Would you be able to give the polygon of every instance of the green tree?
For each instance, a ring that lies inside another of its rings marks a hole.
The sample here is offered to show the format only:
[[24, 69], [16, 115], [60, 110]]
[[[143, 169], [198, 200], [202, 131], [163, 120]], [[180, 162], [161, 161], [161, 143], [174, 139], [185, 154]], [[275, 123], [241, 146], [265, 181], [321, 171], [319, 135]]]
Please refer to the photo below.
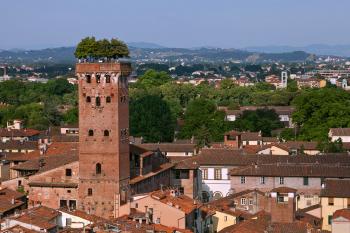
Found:
[[146, 142], [170, 142], [173, 140], [175, 123], [173, 119], [171, 111], [167, 103], [158, 96], [148, 95], [135, 100], [131, 99], [130, 104], [130, 130], [131, 135], [136, 136], [143, 136]]
[[137, 82], [138, 87], [142, 87], [146, 88], [157, 87], [162, 85], [166, 83], [171, 81], [171, 77], [165, 72], [158, 72], [154, 70], [151, 69], [147, 71], [146, 70], [145, 74], [140, 77]]
[[297, 124], [300, 129], [298, 136], [299, 139], [306, 140], [327, 141], [329, 128], [350, 127], [350, 94], [345, 91], [338, 88], [322, 88], [320, 89], [313, 89], [303, 90], [301, 94], [295, 97], [292, 103], [296, 108], [296, 110], [292, 116], [293, 122]]
[[275, 129], [282, 128], [283, 126], [281, 122], [280, 121], [278, 114], [273, 110], [271, 110], [266, 108], [264, 109], [258, 109], [255, 111], [244, 111], [234, 122], [234, 128], [241, 131], [247, 131], [256, 132], [261, 131], [263, 136], [271, 136], [271, 131]]
[[340, 138], [333, 142], [329, 142], [328, 140], [319, 142], [317, 148], [321, 151], [325, 153], [340, 153], [345, 151], [343, 147], [343, 144], [341, 139]]
[[[208, 140], [222, 140], [224, 132], [228, 131], [229, 127], [229, 122], [225, 122], [225, 113], [221, 111], [217, 111], [216, 105], [212, 101], [203, 98], [199, 98], [191, 101], [188, 106], [185, 112], [184, 119], [184, 125], [181, 130], [179, 136], [182, 138], [191, 138], [193, 135], [196, 139], [198, 138]], [[210, 136], [209, 137], [205, 136], [204, 132], [209, 132]]]
[[86, 37], [79, 42], [77, 46], [74, 54], [76, 58], [83, 59], [92, 58], [96, 58], [97, 47], [97, 43], [95, 39], [95, 37]]

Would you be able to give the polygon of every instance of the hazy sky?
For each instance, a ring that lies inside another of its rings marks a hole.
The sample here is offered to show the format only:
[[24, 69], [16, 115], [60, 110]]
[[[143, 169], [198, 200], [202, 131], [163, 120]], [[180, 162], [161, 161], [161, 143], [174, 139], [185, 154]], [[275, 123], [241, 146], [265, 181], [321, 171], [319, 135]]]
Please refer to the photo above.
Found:
[[118, 37], [127, 42], [152, 42], [171, 47], [183, 47], [212, 46], [236, 48], [260, 45], [304, 45], [317, 43], [334, 44], [350, 44], [350, 0], [171, 0], [38, 0], [1, 0], [0, 24], [2, 25], [0, 35], [0, 49], [19, 48], [39, 48], [75, 45], [82, 37], [94, 35], [98, 38], [105, 37]]

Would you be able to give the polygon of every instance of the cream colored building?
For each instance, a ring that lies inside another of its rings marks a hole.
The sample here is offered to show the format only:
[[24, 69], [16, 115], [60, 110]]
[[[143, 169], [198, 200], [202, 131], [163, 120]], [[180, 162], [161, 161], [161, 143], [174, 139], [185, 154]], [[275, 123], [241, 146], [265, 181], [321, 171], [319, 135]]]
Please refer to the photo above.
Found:
[[213, 228], [214, 232], [219, 232], [223, 229], [229, 226], [233, 225], [237, 223], [237, 217], [234, 213], [227, 211], [216, 211], [214, 215], [212, 216]]
[[325, 182], [324, 187], [321, 191], [321, 212], [323, 220], [322, 229], [325, 230], [332, 231], [332, 224], [333, 216], [336, 211], [341, 209], [350, 208], [350, 180], [340, 179], [327, 179]]

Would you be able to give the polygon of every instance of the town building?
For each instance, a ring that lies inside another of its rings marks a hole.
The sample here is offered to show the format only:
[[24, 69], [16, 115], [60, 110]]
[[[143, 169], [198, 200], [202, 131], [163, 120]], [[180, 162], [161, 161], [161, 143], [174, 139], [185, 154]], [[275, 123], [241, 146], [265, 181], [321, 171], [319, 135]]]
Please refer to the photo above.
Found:
[[339, 139], [344, 143], [350, 142], [350, 128], [330, 128], [328, 135], [328, 136], [333, 143]]
[[341, 233], [350, 232], [350, 208], [345, 208], [347, 209], [341, 209], [334, 212], [332, 219], [332, 233]]
[[245, 111], [255, 111], [258, 109], [262, 109], [266, 108], [272, 110], [274, 110], [278, 115], [282, 124], [286, 127], [291, 128], [293, 127], [292, 118], [292, 114], [295, 110], [294, 107], [290, 106], [241, 106], [238, 110], [234, 110], [224, 109], [226, 113], [226, 120], [230, 121], [234, 121]]
[[333, 217], [336, 211], [341, 209], [350, 208], [350, 179], [326, 179], [322, 188], [320, 196], [321, 198], [321, 207], [323, 222], [322, 229], [332, 231], [332, 225]]
[[155, 191], [145, 195], [134, 196], [130, 204], [131, 208], [139, 212], [147, 221], [171, 227], [175, 227], [181, 229], [190, 229], [196, 232], [202, 232], [200, 228], [201, 213], [200, 211], [201, 203], [186, 196], [181, 194], [177, 189], [160, 189], [162, 190]]

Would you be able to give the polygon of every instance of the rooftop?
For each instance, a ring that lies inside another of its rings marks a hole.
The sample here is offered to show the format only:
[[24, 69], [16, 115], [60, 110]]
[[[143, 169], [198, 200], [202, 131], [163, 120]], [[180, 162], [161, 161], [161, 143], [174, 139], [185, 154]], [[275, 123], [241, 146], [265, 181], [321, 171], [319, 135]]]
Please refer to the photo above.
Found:
[[192, 212], [194, 210], [201, 207], [202, 204], [184, 195], [174, 195], [174, 197], [171, 193], [171, 190], [160, 190], [153, 192], [150, 194], [152, 198], [161, 202], [165, 204], [170, 205], [188, 214]]
[[251, 165], [239, 168], [235, 168], [230, 171], [230, 176], [255, 176], [278, 177], [314, 177], [337, 178], [350, 178], [350, 165], [334, 164], [303, 164], [281, 163], [275, 163], [273, 164], [269, 164]]
[[[324, 188], [321, 191], [321, 197], [331, 197], [346, 198], [350, 198], [350, 180], [342, 179], [326, 179], [324, 184]], [[348, 169], [347, 172], [349, 175], [350, 177], [350, 169]]]

